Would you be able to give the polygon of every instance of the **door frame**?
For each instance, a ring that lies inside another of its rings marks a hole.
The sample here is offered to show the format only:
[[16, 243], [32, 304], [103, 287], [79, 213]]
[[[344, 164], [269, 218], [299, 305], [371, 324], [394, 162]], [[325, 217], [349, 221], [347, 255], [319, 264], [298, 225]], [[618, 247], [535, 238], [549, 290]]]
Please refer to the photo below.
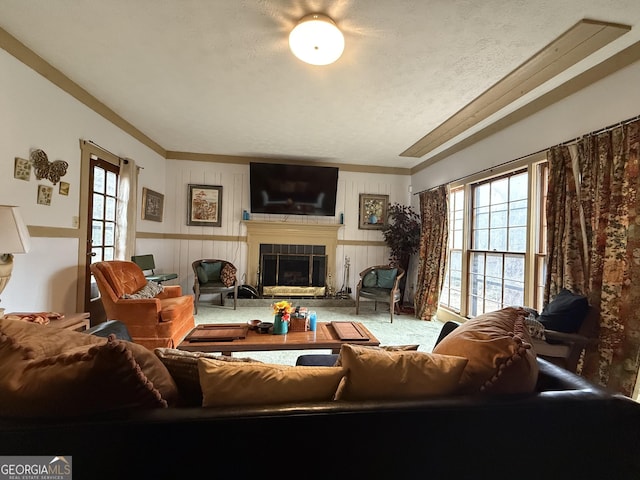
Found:
[[85, 305], [86, 285], [88, 284], [87, 271], [88, 258], [86, 241], [88, 233], [89, 194], [90, 190], [89, 180], [90, 178], [90, 161], [92, 155], [115, 165], [120, 165], [120, 158], [88, 141], [80, 140], [81, 157], [80, 180], [79, 217], [79, 228], [78, 235], [79, 239], [77, 263], [77, 276], [76, 307], [78, 312], [85, 311]]

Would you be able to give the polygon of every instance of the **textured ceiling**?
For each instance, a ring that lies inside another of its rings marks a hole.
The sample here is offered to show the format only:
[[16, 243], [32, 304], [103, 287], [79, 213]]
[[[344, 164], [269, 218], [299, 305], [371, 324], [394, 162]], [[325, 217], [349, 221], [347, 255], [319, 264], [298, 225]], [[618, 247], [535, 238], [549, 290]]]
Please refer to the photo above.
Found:
[[[400, 157], [401, 153], [575, 24], [585, 18], [631, 25], [631, 31], [565, 73], [565, 80], [640, 39], [640, 0], [345, 0], [339, 1], [207, 0], [0, 0], [0, 26], [168, 151], [172, 151], [411, 168], [430, 158], [437, 150], [419, 158]], [[315, 11], [328, 13], [344, 31], [346, 44], [342, 58], [332, 66], [318, 67], [302, 63], [288, 51], [288, 33], [300, 17]], [[510, 111], [506, 108], [491, 118], [496, 120]], [[526, 100], [536, 97], [535, 90]]]

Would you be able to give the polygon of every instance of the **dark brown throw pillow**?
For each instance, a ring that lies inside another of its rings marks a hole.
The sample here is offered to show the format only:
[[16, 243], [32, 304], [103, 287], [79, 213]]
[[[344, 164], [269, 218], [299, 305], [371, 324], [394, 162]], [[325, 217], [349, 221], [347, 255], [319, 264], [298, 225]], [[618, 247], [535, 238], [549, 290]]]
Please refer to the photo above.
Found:
[[580, 328], [589, 311], [589, 306], [587, 297], [573, 293], [566, 289], [562, 289], [544, 308], [537, 320], [548, 330], [553, 330], [566, 333], [576, 333]]
[[220, 275], [220, 279], [223, 284], [227, 287], [231, 287], [235, 283], [237, 270], [235, 267], [228, 263], [221, 269]]

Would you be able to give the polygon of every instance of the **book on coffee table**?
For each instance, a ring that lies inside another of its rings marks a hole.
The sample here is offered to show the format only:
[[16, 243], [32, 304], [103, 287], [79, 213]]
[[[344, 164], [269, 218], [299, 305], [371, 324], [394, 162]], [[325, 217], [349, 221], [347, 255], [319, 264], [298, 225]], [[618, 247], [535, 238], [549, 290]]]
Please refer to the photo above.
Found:
[[215, 325], [202, 325], [198, 326], [188, 334], [185, 340], [193, 342], [231, 341], [238, 339], [242, 339], [246, 337], [248, 329], [248, 324], [217, 324]]

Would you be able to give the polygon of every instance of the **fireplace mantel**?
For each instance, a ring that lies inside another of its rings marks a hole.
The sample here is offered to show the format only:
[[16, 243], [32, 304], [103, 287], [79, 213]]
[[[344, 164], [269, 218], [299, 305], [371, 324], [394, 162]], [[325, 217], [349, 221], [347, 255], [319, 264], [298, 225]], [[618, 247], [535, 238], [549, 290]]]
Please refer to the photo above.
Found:
[[243, 222], [247, 229], [247, 279], [250, 284], [257, 285], [259, 268], [260, 244], [286, 244], [309, 245], [322, 245], [326, 246], [327, 264], [327, 275], [331, 274], [335, 281], [336, 252], [337, 248], [337, 233], [342, 224], [311, 224], [280, 222], [273, 222], [249, 220]]

